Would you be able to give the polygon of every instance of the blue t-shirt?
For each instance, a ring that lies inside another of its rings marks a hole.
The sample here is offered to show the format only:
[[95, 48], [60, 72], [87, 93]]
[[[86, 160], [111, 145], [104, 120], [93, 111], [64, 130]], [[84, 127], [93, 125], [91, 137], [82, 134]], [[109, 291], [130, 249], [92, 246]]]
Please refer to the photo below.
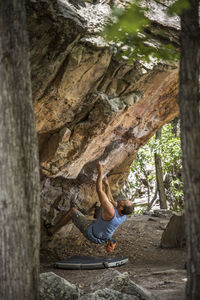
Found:
[[114, 217], [110, 220], [103, 220], [102, 217], [102, 210], [101, 208], [100, 214], [96, 221], [89, 226], [88, 231], [88, 236], [91, 241], [95, 243], [101, 244], [106, 242], [111, 239], [114, 232], [118, 227], [120, 225], [126, 220], [126, 215], [121, 216], [115, 207], [115, 213]]

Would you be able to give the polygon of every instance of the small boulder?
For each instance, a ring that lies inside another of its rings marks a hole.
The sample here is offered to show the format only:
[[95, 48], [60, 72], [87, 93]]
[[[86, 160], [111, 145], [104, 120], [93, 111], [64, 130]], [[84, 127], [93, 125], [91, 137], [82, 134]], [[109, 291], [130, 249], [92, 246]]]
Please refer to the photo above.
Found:
[[40, 276], [40, 300], [76, 300], [80, 299], [80, 297], [83, 293], [82, 291], [73, 284], [69, 283], [68, 281], [52, 272], [48, 272], [46, 273], [42, 273]]
[[171, 218], [166, 228], [163, 233], [161, 240], [161, 247], [164, 248], [182, 248], [184, 247], [186, 243], [185, 224], [185, 215], [183, 214], [174, 214]]
[[114, 298], [106, 298], [106, 296], [107, 290], [111, 290], [115, 292], [115, 297], [114, 299], [120, 299], [145, 300], [153, 300], [151, 293], [144, 288], [138, 285], [131, 280], [130, 280], [129, 276], [127, 272], [121, 273], [116, 270], [110, 269], [109, 269], [99, 276], [95, 278], [95, 279], [90, 285], [84, 292], [91, 295], [91, 294], [96, 295], [97, 291], [102, 290], [100, 291], [105, 292], [104, 298], [103, 298], [103, 294], [101, 294], [101, 298], [93, 298], [96, 299], [112, 299]]

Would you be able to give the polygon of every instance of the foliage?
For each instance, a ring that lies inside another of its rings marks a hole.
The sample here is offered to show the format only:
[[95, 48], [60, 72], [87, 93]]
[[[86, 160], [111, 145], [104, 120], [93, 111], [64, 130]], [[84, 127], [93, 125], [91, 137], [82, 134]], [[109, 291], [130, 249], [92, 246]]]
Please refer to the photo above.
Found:
[[134, 214], [138, 214], [139, 215], [143, 214], [147, 211], [148, 207], [148, 205], [146, 204], [144, 205], [135, 205], [134, 208]]
[[[112, 16], [105, 27], [102, 34], [107, 41], [110, 41], [117, 59], [123, 59], [127, 60], [127, 63], [132, 63], [136, 60], [145, 61], [149, 62], [152, 59], [172, 61], [179, 58], [179, 52], [174, 45], [169, 39], [164, 29], [157, 32], [158, 36], [165, 40], [165, 43], [160, 42], [159, 38], [156, 38], [156, 35], [151, 33], [152, 22], [147, 18], [146, 14], [148, 11], [148, 5], [145, 7], [141, 5], [141, 1], [137, 0], [131, 1], [125, 8], [114, 7]], [[188, 0], [178, 0], [172, 5], [168, 9], [169, 14], [181, 14], [182, 10], [188, 8]], [[151, 2], [162, 4], [157, 0]]]
[[161, 139], [155, 139], [155, 136], [152, 137], [147, 144], [140, 149], [131, 167], [131, 171], [134, 175], [135, 181], [130, 183], [130, 187], [133, 189], [134, 193], [138, 188], [143, 189], [149, 186], [156, 185], [156, 172], [154, 167], [154, 152], [161, 156], [165, 187], [168, 204], [171, 209], [177, 211], [183, 209], [183, 185], [182, 172], [181, 153], [181, 149], [180, 136], [176, 136], [173, 131], [173, 127], [172, 124], [166, 124], [162, 129], [162, 134]]
[[188, 0], [178, 0], [176, 1], [169, 7], [168, 12], [171, 16], [172, 15], [174, 14], [181, 15], [184, 10], [189, 8], [190, 6]]

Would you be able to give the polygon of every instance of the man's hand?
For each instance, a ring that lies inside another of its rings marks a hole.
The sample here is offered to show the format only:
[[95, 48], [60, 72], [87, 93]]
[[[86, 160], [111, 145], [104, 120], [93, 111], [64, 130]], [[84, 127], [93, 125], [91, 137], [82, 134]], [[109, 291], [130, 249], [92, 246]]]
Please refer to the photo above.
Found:
[[108, 242], [106, 247], [106, 251], [109, 253], [110, 253], [115, 249], [116, 243], [117, 242], [109, 241]]

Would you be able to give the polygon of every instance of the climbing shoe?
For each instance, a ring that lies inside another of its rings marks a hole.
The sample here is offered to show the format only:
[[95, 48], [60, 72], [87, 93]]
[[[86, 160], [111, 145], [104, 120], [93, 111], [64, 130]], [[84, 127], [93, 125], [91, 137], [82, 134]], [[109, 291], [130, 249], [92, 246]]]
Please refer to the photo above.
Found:
[[106, 250], [109, 254], [110, 253], [114, 250], [116, 245], [116, 241], [112, 240], [114, 241], [109, 240], [107, 243]]

